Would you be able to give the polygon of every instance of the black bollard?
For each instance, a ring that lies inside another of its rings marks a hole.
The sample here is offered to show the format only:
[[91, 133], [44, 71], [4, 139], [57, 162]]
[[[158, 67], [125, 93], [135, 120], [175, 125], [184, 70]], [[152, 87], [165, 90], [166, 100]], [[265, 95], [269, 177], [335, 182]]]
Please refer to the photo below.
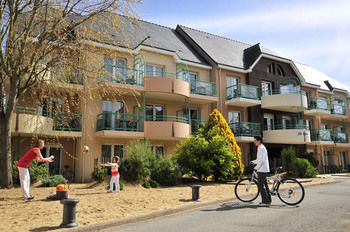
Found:
[[65, 228], [75, 227], [79, 225], [76, 222], [76, 204], [80, 201], [77, 199], [63, 199], [65, 200], [61, 200], [61, 202], [64, 206], [63, 217], [63, 221], [60, 227]]
[[198, 201], [199, 203], [200, 199], [199, 189], [201, 186], [201, 185], [194, 185], [190, 186], [192, 187], [192, 200], [194, 201]]

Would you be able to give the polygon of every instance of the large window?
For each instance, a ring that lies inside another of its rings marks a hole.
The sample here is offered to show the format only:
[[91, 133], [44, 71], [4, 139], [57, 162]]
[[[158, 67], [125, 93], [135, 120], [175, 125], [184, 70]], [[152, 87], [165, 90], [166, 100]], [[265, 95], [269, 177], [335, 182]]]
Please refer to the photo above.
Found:
[[104, 57], [104, 62], [105, 70], [112, 75], [109, 76], [111, 77], [115, 77], [117, 80], [124, 81], [126, 77], [126, 60], [122, 59], [113, 59], [109, 57]]
[[271, 95], [272, 91], [272, 86], [271, 82], [262, 81], [261, 84], [262, 96], [264, 96]]
[[289, 116], [282, 116], [282, 129], [290, 129], [292, 124], [292, 118]]
[[161, 66], [147, 64], [146, 67], [146, 75], [149, 76], [164, 77], [164, 68]]
[[104, 128], [108, 129], [108, 128], [112, 129], [121, 127], [121, 123], [123, 119], [123, 115], [118, 115], [118, 113], [119, 113], [123, 114], [125, 110], [124, 103], [120, 101], [113, 101], [103, 100], [102, 112], [104, 113], [104, 124], [105, 122]]
[[64, 100], [60, 98], [44, 98], [40, 100], [40, 105], [38, 106], [38, 110], [41, 116], [53, 117], [56, 114], [62, 112], [64, 112]]
[[240, 121], [241, 116], [240, 112], [234, 111], [229, 111], [228, 114], [228, 120], [229, 124], [234, 123], [239, 123]]
[[120, 144], [104, 144], [102, 145], [101, 158], [101, 163], [112, 162], [112, 158], [115, 156], [119, 156], [122, 160], [124, 156], [124, 145]]
[[158, 158], [164, 157], [165, 155], [165, 149], [163, 145], [155, 145], [151, 146], [151, 148], [153, 152], [156, 156]]
[[285, 76], [285, 74], [283, 69], [278, 63], [277, 66], [277, 75], [281, 76]]
[[264, 119], [265, 129], [268, 130], [273, 130], [274, 128], [274, 116], [273, 114], [265, 113], [264, 114]]
[[164, 109], [165, 108], [161, 105], [153, 105], [147, 104], [146, 107], [146, 120], [149, 121], [163, 121]]
[[227, 76], [226, 79], [226, 87], [235, 86], [237, 87], [239, 83], [239, 78], [230, 76]]

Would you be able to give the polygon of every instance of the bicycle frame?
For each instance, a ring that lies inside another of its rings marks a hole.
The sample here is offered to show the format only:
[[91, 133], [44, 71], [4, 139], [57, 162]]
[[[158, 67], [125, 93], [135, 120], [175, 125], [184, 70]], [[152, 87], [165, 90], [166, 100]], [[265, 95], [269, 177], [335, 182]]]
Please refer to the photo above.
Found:
[[[281, 179], [283, 179], [278, 175], [277, 170], [274, 175], [270, 177], [267, 178], [267, 182], [269, 180], [273, 180], [273, 183], [271, 189], [269, 189], [270, 194], [272, 195], [276, 195], [277, 191], [278, 182], [279, 183], [281, 183]], [[251, 182], [252, 184], [254, 179], [257, 183], [258, 181], [258, 175], [256, 170], [254, 170], [249, 183], [247, 187], [248, 188], [250, 188]]]

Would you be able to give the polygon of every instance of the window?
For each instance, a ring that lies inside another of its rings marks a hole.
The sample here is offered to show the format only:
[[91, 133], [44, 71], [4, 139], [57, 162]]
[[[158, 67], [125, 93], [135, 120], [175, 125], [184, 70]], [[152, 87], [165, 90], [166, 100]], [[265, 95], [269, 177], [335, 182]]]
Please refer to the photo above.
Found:
[[52, 117], [56, 114], [62, 112], [64, 112], [64, 103], [63, 99], [57, 98], [42, 98], [40, 101], [40, 105], [37, 107], [39, 112], [41, 116]]
[[226, 87], [228, 87], [227, 90], [227, 99], [237, 98], [235, 97], [239, 96], [239, 89], [238, 87], [239, 83], [239, 79], [235, 77], [227, 76], [226, 79]]
[[120, 101], [111, 101], [103, 100], [102, 112], [104, 113], [104, 125], [103, 125], [105, 129], [109, 129], [120, 128], [123, 118], [124, 115], [123, 114], [125, 110], [124, 103]]
[[228, 76], [226, 78], [226, 87], [235, 86], [237, 86], [239, 83], [239, 78]]
[[272, 74], [274, 74], [274, 67], [273, 63], [272, 63], [268, 65], [267, 68], [267, 73]]
[[330, 162], [331, 151], [324, 151], [325, 165], [326, 166], [330, 165], [330, 163], [329, 160]]
[[292, 122], [292, 118], [289, 116], [282, 116], [282, 129], [291, 129]]
[[189, 74], [189, 78], [191, 87], [191, 90], [195, 90], [197, 86], [196, 85], [196, 81], [198, 76], [197, 73], [190, 72]]
[[159, 158], [164, 157], [165, 153], [165, 150], [163, 145], [156, 145], [151, 147], [152, 149], [152, 150], [158, 159]]
[[274, 128], [274, 116], [273, 114], [265, 113], [264, 114], [264, 124], [266, 128], [266, 130], [273, 130]]
[[328, 129], [328, 125], [323, 123], [321, 125], [321, 129]]
[[311, 131], [312, 131], [312, 120], [305, 120], [305, 124], [306, 128], [307, 129]]
[[164, 68], [161, 66], [147, 64], [146, 67], [146, 72], [147, 76], [164, 77]]
[[121, 160], [123, 159], [124, 155], [124, 145], [120, 144], [103, 144], [101, 148], [102, 148], [101, 157], [101, 163], [112, 162], [112, 158], [115, 156], [119, 156]]
[[146, 105], [146, 120], [149, 121], [163, 121], [164, 109], [162, 105]]
[[229, 124], [234, 123], [238, 123], [240, 122], [240, 118], [241, 116], [240, 112], [233, 111], [229, 111], [228, 114], [228, 120]]
[[104, 57], [104, 65], [106, 72], [110, 73], [107, 78], [111, 78], [115, 77], [117, 79], [115, 80], [124, 81], [127, 76], [126, 69], [126, 60], [122, 59], [113, 59], [109, 57]]
[[261, 82], [262, 96], [264, 96], [271, 95], [272, 91], [272, 86], [271, 82], [267, 82], [263, 81]]
[[283, 69], [278, 63], [277, 66], [277, 75], [281, 76], [285, 76], [285, 74]]

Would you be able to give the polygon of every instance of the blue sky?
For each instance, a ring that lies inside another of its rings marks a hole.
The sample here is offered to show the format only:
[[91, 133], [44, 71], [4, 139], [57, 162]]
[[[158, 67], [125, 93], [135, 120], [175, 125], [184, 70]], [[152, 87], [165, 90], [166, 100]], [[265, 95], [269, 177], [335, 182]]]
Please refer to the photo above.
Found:
[[350, 0], [295, 0], [291, 1], [271, 0], [167, 0], [143, 0], [142, 4], [137, 7], [137, 11], [141, 19], [155, 23], [175, 28], [177, 24], [183, 25], [251, 44], [259, 43], [282, 55], [302, 63], [310, 65], [316, 69], [345, 84], [350, 86]]

